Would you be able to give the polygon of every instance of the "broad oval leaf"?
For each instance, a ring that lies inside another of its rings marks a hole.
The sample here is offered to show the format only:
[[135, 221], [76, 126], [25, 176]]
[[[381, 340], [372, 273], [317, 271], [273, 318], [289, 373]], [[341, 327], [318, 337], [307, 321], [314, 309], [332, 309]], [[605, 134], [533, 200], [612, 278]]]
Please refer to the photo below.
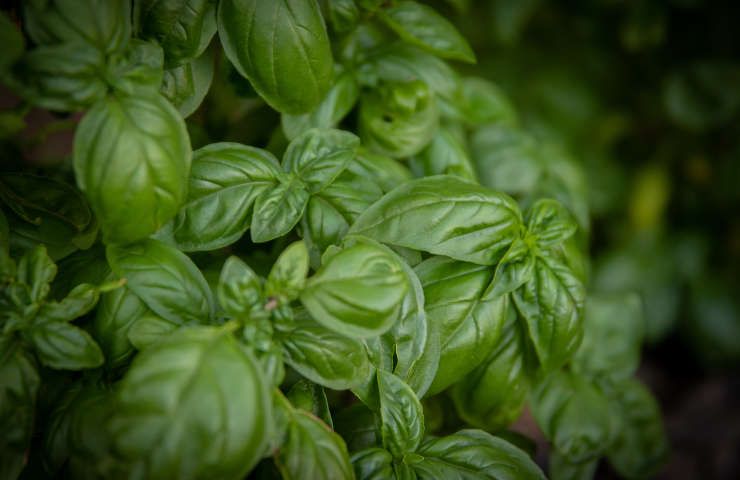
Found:
[[521, 214], [514, 200], [507, 196], [451, 176], [434, 176], [407, 182], [388, 193], [360, 216], [351, 228], [349, 232], [368, 236], [381, 242], [424, 251], [482, 265], [493, 265], [503, 256], [505, 251], [519, 234], [521, 227]]
[[406, 453], [413, 453], [422, 441], [424, 434], [424, 418], [422, 406], [412, 389], [398, 377], [389, 372], [382, 370], [377, 370], [377, 380], [379, 404], [379, 414], [381, 422], [380, 431], [383, 445], [392, 455], [398, 459], [402, 458]]
[[32, 327], [28, 333], [29, 338], [39, 359], [44, 365], [56, 369], [77, 370], [97, 367], [103, 364], [104, 358], [99, 346], [87, 332], [76, 326], [65, 322], [46, 322]]
[[274, 156], [265, 150], [230, 142], [222, 142], [208, 145], [193, 152], [193, 161], [189, 180], [187, 197], [171, 225], [171, 234], [178, 247], [184, 251], [203, 250], [210, 250], [226, 246], [239, 239], [250, 226], [250, 216], [256, 198], [275, 187], [278, 183], [280, 172], [278, 163]]
[[315, 320], [326, 327], [345, 335], [360, 338], [378, 335], [388, 330], [399, 318], [402, 303], [409, 286], [398, 260], [382, 249], [369, 243], [359, 243], [343, 249], [327, 260], [314, 276], [308, 279], [306, 286], [300, 297], [301, 301]]
[[138, 350], [143, 350], [158, 342], [161, 339], [165, 338], [179, 327], [179, 325], [166, 320], [150, 312], [145, 313], [134, 321], [127, 332], [127, 336], [132, 345]]
[[302, 375], [312, 381], [332, 389], [339, 390], [352, 388], [368, 375], [369, 364], [363, 343], [356, 339], [350, 338], [327, 328], [310, 318], [305, 311], [299, 311], [296, 315], [293, 326], [280, 332], [278, 336], [281, 342], [284, 354], [285, 362]]
[[309, 268], [309, 260], [308, 251], [303, 241], [297, 241], [287, 247], [280, 255], [270, 271], [266, 280], [264, 290], [267, 297], [274, 296], [289, 301], [297, 299], [301, 291], [304, 287]]
[[554, 246], [562, 243], [574, 235], [578, 229], [578, 225], [575, 219], [561, 203], [551, 199], [541, 199], [534, 203], [527, 213], [527, 225], [528, 233], [534, 236], [538, 244], [545, 248]]
[[118, 454], [127, 459], [145, 476], [152, 479], [187, 478], [242, 478], [257, 462], [265, 452], [270, 429], [271, 403], [267, 384], [253, 356], [236, 342], [229, 330], [206, 327], [193, 327], [182, 329], [138, 355], [121, 382], [116, 396], [115, 411], [109, 425], [112, 440]]
[[203, 101], [211, 86], [214, 75], [214, 56], [211, 50], [206, 50], [203, 54], [191, 61], [179, 66], [168, 69], [164, 71], [160, 93], [172, 103], [178, 110], [183, 118], [187, 118], [196, 111]]
[[254, 88], [269, 105], [282, 113], [299, 114], [308, 112], [317, 106], [330, 88], [333, 74], [333, 63], [331, 49], [317, 0], [276, 0], [272, 1], [252, 0], [221, 0], [218, 7], [218, 32], [226, 55], [238, 71], [249, 80]]
[[288, 178], [280, 177], [280, 183], [273, 188], [263, 191], [255, 200], [250, 231], [252, 241], [256, 243], [266, 242], [287, 234], [296, 226], [302, 217], [309, 199], [310, 194], [299, 180], [292, 176]]
[[74, 143], [74, 168], [78, 184], [85, 193], [100, 222], [106, 242], [128, 243], [146, 238], [174, 217], [185, 197], [191, 158], [190, 140], [181, 116], [168, 101], [158, 94], [140, 94], [135, 96], [109, 97], [97, 103], [84, 117], [77, 128]]
[[283, 167], [292, 173], [305, 184], [310, 192], [317, 192], [334, 181], [344, 170], [354, 157], [359, 146], [359, 139], [352, 133], [334, 129], [309, 129], [290, 142], [283, 158]]
[[430, 7], [414, 1], [402, 1], [393, 6], [381, 11], [380, 18], [404, 40], [427, 50], [436, 55], [445, 58], [460, 60], [471, 63], [475, 63], [475, 56], [470, 46], [465, 39], [449, 21]]
[[382, 448], [368, 448], [354, 453], [351, 458], [352, 463], [358, 480], [385, 480], [397, 478], [393, 467], [394, 461], [393, 456], [386, 450]]
[[545, 480], [545, 476], [535, 462], [523, 451], [506, 441], [479, 430], [461, 430], [454, 434], [440, 438], [429, 438], [416, 452], [423, 457], [422, 461], [411, 465], [420, 480], [436, 480], [444, 478], [475, 478], [495, 480]]
[[216, 292], [220, 307], [228, 314], [234, 316], [245, 315], [262, 301], [262, 282], [258, 275], [244, 262], [236, 256], [231, 256], [225, 262], [221, 271]]
[[113, 271], [121, 278], [126, 279], [126, 285], [156, 314], [175, 324], [196, 323], [206, 323], [211, 319], [214, 309], [211, 290], [201, 272], [186, 255], [172, 247], [151, 238], [142, 242], [128, 246], [109, 245], [107, 249], [107, 257]]

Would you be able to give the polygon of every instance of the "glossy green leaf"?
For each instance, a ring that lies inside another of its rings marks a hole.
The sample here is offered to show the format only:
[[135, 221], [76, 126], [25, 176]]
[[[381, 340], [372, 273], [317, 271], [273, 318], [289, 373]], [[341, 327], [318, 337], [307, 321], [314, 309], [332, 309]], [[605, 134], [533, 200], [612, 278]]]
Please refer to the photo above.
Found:
[[104, 354], [108, 366], [115, 367], [124, 364], [134, 351], [133, 347], [128, 338], [128, 332], [132, 324], [143, 315], [148, 312], [148, 308], [130, 288], [123, 287], [102, 295], [92, 325], [92, 334]]
[[603, 392], [597, 387], [578, 375], [564, 372], [556, 372], [534, 386], [531, 398], [531, 409], [537, 423], [547, 438], [551, 440], [555, 448], [568, 460], [574, 463], [582, 463], [599, 457], [614, 441], [619, 431], [620, 424], [618, 418], [609, 414], [610, 402]]
[[255, 272], [245, 263], [237, 257], [231, 256], [225, 262], [222, 268], [216, 293], [221, 308], [227, 313], [234, 316], [244, 315], [261, 302], [263, 296], [261, 281]]
[[440, 14], [430, 7], [414, 1], [402, 1], [393, 6], [381, 11], [381, 19], [404, 40], [427, 50], [440, 57], [460, 60], [471, 63], [475, 63], [476, 59], [471, 47], [452, 24]]
[[284, 113], [281, 118], [281, 124], [287, 138], [291, 140], [297, 137], [304, 132], [312, 128], [326, 129], [336, 127], [339, 123], [353, 108], [359, 96], [359, 86], [353, 72], [345, 71], [336, 76], [334, 83], [331, 88], [318, 106], [308, 113], [293, 115]]
[[85, 331], [71, 324], [62, 322], [48, 322], [35, 325], [28, 331], [28, 336], [41, 363], [54, 369], [78, 370], [100, 366], [104, 360], [103, 354], [94, 339]]
[[291, 231], [300, 220], [304, 212], [309, 199], [309, 193], [301, 183], [296, 178], [283, 179], [275, 188], [262, 192], [255, 201], [250, 232], [252, 240], [257, 243], [269, 241], [284, 235]]
[[174, 248], [152, 239], [125, 247], [109, 245], [107, 251], [107, 257], [113, 271], [121, 278], [126, 279], [126, 285], [156, 314], [176, 324], [193, 323], [207, 323], [212, 316], [214, 309], [211, 291], [202, 274], [187, 256]]
[[268, 2], [257, 0], [240, 1], [234, 0], [222, 0], [218, 7], [218, 32], [226, 55], [238, 71], [249, 80], [253, 87], [268, 104], [282, 113], [299, 114], [309, 112], [319, 104], [331, 86], [333, 63], [328, 37], [317, 1], [279, 0]]
[[500, 337], [509, 303], [507, 297], [501, 297], [483, 300], [482, 296], [492, 277], [492, 270], [484, 266], [460, 262], [445, 257], [433, 257], [418, 265], [415, 270], [424, 288], [425, 308], [429, 323], [439, 329], [440, 347], [440, 356], [439, 365], [434, 381], [429, 390], [429, 394], [438, 393], [459, 380], [483, 361], [488, 355]]
[[496, 267], [494, 276], [491, 283], [484, 294], [484, 298], [494, 298], [505, 295], [514, 291], [532, 279], [534, 275], [536, 261], [535, 256], [531, 251], [527, 241], [521, 238], [514, 241]]
[[560, 244], [575, 234], [578, 228], [578, 225], [573, 217], [562, 204], [554, 200], [548, 199], [543, 199], [538, 201], [531, 207], [527, 213], [527, 228], [530, 235], [534, 235], [538, 244], [543, 247], [549, 247]]
[[526, 480], [533, 479], [544, 480], [545, 476], [536, 464], [524, 451], [501, 439], [479, 430], [461, 430], [454, 434], [440, 438], [431, 438], [425, 441], [416, 452], [424, 458], [421, 462], [411, 465], [420, 480], [447, 478], [476, 478], [496, 480]]
[[329, 427], [333, 429], [333, 423], [331, 413], [326, 394], [323, 387], [307, 380], [300, 380], [291, 387], [286, 396], [290, 402], [296, 409], [303, 410], [315, 416], [325, 423]]
[[415, 451], [421, 442], [424, 435], [424, 419], [422, 406], [412, 389], [398, 377], [389, 372], [378, 370], [377, 375], [377, 381], [379, 401], [379, 415], [381, 422], [380, 431], [384, 447], [396, 458], [402, 458], [404, 454]]
[[191, 61], [179, 66], [168, 69], [164, 71], [162, 84], [159, 92], [173, 104], [185, 119], [194, 113], [202, 103], [210, 88], [214, 77], [214, 56], [211, 50], [206, 50], [203, 54]]
[[135, 27], [140, 37], [156, 40], [164, 49], [168, 66], [172, 67], [180, 65], [199, 56], [208, 45], [216, 31], [215, 2], [208, 0], [134, 0], [134, 17]]
[[[185, 198], [191, 155], [189, 138], [183, 121], [178, 112], [160, 95], [110, 97], [96, 104], [85, 116], [76, 130], [74, 146], [74, 167], [78, 184], [85, 193], [94, 211], [100, 220], [105, 239], [110, 242], [127, 243], [145, 238], [157, 230], [174, 216]], [[137, 215], [131, 215], [131, 210], [138, 211]], [[115, 170], [115, 175], [108, 174]]]
[[343, 249], [327, 260], [317, 272], [308, 281], [300, 297], [301, 301], [315, 320], [328, 328], [352, 337], [367, 337], [381, 334], [388, 330], [399, 318], [402, 303], [409, 286], [401, 266], [395, 258], [382, 249], [368, 243], [361, 243]]
[[44, 246], [39, 245], [25, 254], [18, 263], [16, 271], [16, 276], [17, 282], [26, 285], [29, 289], [30, 302], [39, 302], [47, 296], [50, 290], [50, 285], [57, 273], [57, 267], [49, 257]]
[[322, 252], [331, 245], [337, 245], [344, 236], [349, 228], [348, 222], [342, 213], [329, 201], [316, 194], [309, 201], [305, 213], [301, 220], [301, 233], [309, 251], [312, 265], [316, 267], [320, 266], [320, 257]]
[[616, 395], [618, 409], [616, 413], [621, 417], [622, 429], [614, 444], [610, 447], [607, 453], [610, 463], [620, 474], [626, 477], [649, 477], [655, 474], [667, 459], [669, 452], [669, 447], [658, 403], [652, 395], [642, 384], [635, 380], [629, 380], [619, 385]]
[[270, 428], [271, 404], [266, 382], [253, 356], [236, 342], [228, 330], [208, 327], [193, 327], [182, 329], [138, 355], [119, 386], [114, 414], [109, 424], [110, 433], [117, 453], [134, 464], [135, 468], [149, 479], [167, 479], [175, 475], [181, 478], [242, 478], [257, 462], [265, 451]]
[[132, 39], [126, 49], [121, 52], [108, 57], [105, 75], [106, 81], [117, 94], [138, 95], [144, 91], [153, 93], [158, 91], [163, 80], [164, 51], [156, 42], [137, 39]]
[[346, 440], [349, 452], [354, 452], [368, 447], [380, 445], [376, 423], [376, 416], [367, 406], [361, 403], [354, 403], [348, 407], [338, 411], [334, 416], [333, 421], [335, 426], [335, 430]]
[[359, 145], [359, 139], [353, 134], [339, 130], [329, 129], [310, 129], [291, 141], [284, 155], [283, 165], [286, 170], [292, 173], [303, 182], [311, 193], [318, 192], [337, 178], [353, 158]]
[[351, 228], [349, 232], [365, 235], [382, 242], [425, 251], [483, 265], [494, 265], [502, 256], [518, 234], [521, 224], [521, 215], [515, 202], [507, 196], [450, 176], [434, 176], [408, 182], [391, 191], [362, 214]]
[[287, 299], [288, 301], [297, 299], [305, 284], [309, 268], [309, 262], [308, 251], [303, 241], [298, 241], [288, 246], [280, 255], [273, 266], [266, 280], [264, 290], [266, 296], [275, 296]]
[[393, 457], [387, 450], [380, 448], [368, 448], [357, 452], [352, 455], [351, 460], [358, 480], [383, 480], [392, 479], [396, 478], [393, 466], [394, 461]]
[[536, 256], [533, 277], [512, 294], [514, 303], [526, 323], [527, 329], [543, 368], [548, 371], [559, 367], [571, 358], [580, 344], [583, 335], [582, 310], [585, 297], [584, 286], [563, 261], [551, 254]]
[[257, 148], [229, 142], [222, 142], [208, 145], [193, 152], [193, 161], [189, 179], [187, 196], [171, 225], [171, 234], [179, 248], [185, 251], [198, 250], [211, 250], [228, 245], [239, 239], [250, 226], [250, 217], [256, 198], [277, 186], [280, 173], [278, 161], [268, 152]]
[[89, 284], [80, 284], [73, 288], [65, 298], [58, 302], [53, 301], [44, 303], [37, 314], [37, 321], [69, 322], [87, 313], [93, 309], [97, 303], [99, 298], [100, 292], [98, 288]]
[[368, 375], [369, 365], [364, 346], [359, 340], [348, 337], [327, 328], [316, 322], [305, 313], [297, 313], [291, 328], [286, 328], [278, 334], [285, 356], [285, 362], [302, 375], [312, 381], [332, 389], [341, 390], [353, 387]]

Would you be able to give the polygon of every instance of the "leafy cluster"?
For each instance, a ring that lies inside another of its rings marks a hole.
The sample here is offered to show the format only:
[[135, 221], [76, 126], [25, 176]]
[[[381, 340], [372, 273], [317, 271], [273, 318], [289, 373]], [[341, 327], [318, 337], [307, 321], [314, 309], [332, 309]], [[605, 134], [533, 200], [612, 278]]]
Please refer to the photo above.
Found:
[[[335, 479], [544, 478], [526, 439], [507, 430], [527, 405], [553, 448], [548, 470], [553, 478], [589, 478], [603, 455], [624, 477], [647, 477], [659, 467], [668, 450], [656, 401], [634, 377], [644, 330], [639, 296], [588, 294], [588, 209], [581, 172], [560, 147], [540, 143], [521, 128], [515, 109], [499, 88], [485, 79], [459, 75], [445, 60], [475, 63], [475, 53], [453, 25], [430, 6], [413, 1], [355, 0], [176, 0], [29, 0], [20, 14], [24, 34], [5, 16], [0, 21], [9, 54], [0, 66], [3, 81], [23, 99], [21, 106], [4, 114], [3, 121], [21, 131], [26, 110], [35, 107], [63, 114], [85, 113], [75, 127], [72, 161], [46, 169], [16, 168], [0, 171], [0, 336], [0, 410], [2, 478], [290, 478]], [[262, 126], [241, 122], [239, 128], [270, 131], [256, 146], [225, 139], [203, 111], [220, 94], [262, 108]], [[525, 150], [536, 166], [528, 177], [517, 175], [518, 152]]]

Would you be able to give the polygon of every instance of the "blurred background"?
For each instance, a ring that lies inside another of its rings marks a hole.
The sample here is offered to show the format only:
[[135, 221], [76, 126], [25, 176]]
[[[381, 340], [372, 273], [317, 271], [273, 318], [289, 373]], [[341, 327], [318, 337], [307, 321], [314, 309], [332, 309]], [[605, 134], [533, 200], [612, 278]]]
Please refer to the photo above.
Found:
[[[554, 1], [532, 0], [451, 0], [434, 2], [436, 8], [445, 11], [471, 42], [480, 62], [470, 72], [496, 81], [513, 100], [524, 127], [544, 147], [558, 149], [558, 154], [570, 157], [569, 167], [583, 172], [582, 199], [572, 187], [566, 202], [590, 219], [591, 291], [638, 291], [642, 295], [647, 323], [647, 340], [639, 375], [651, 388], [662, 405], [673, 454], [659, 478], [740, 479], [740, 243], [740, 3], [730, 1], [584, 0]], [[521, 171], [509, 171], [510, 179], [526, 176], [531, 164], [526, 148], [510, 153], [518, 160], [490, 160]], [[578, 177], [561, 164], [552, 168], [554, 177]], [[501, 189], [520, 189], [501, 177]], [[596, 478], [612, 477], [604, 465]], [[525, 419], [520, 428], [531, 433]]]

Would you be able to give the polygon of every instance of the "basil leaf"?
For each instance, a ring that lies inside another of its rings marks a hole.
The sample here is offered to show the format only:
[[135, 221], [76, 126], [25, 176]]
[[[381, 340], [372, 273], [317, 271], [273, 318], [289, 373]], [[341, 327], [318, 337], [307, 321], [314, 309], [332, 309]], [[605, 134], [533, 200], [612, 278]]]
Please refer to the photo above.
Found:
[[196, 111], [203, 101], [211, 86], [214, 76], [214, 56], [211, 50], [207, 50], [198, 57], [182, 65], [165, 70], [160, 88], [160, 93], [171, 102], [185, 119]]
[[350, 164], [348, 168], [333, 182], [324, 188], [318, 195], [323, 199], [329, 202], [345, 219], [348, 223], [352, 223], [363, 212], [372, 204], [382, 197], [383, 193], [380, 187], [371, 179], [364, 176], [364, 173], [355, 168]]
[[277, 184], [280, 173], [278, 162], [269, 152], [236, 143], [222, 142], [205, 146], [193, 152], [193, 161], [188, 184], [187, 198], [171, 224], [171, 234], [179, 248], [185, 251], [200, 250], [210, 250], [226, 246], [238, 240], [249, 227], [253, 204], [258, 197], [274, 188]]
[[455, 120], [460, 121], [469, 126], [480, 126], [488, 124], [517, 125], [517, 114], [511, 102], [502, 90], [495, 84], [485, 79], [477, 77], [464, 77], [460, 82], [459, 87], [454, 99]]
[[615, 416], [606, 414], [610, 409], [609, 400], [598, 388], [576, 374], [561, 372], [556, 372], [534, 386], [531, 398], [531, 408], [537, 423], [547, 438], [553, 442], [555, 448], [570, 462], [581, 463], [597, 458], [614, 442], [619, 430], [619, 424]]
[[250, 310], [262, 301], [262, 287], [260, 278], [247, 264], [237, 257], [231, 256], [225, 262], [222, 268], [217, 289], [217, 295], [221, 308], [227, 313], [233, 316], [239, 316], [247, 314]]
[[379, 414], [381, 422], [380, 430], [383, 445], [395, 458], [402, 458], [404, 454], [415, 451], [421, 442], [424, 435], [424, 419], [422, 406], [411, 388], [399, 378], [389, 372], [377, 370], [377, 381], [379, 401]]
[[387, 192], [407, 181], [413, 178], [411, 172], [401, 163], [389, 157], [368, 151], [362, 148], [360, 148], [354, 161], [348, 166], [349, 170], [367, 178], [371, 178], [381, 189], [383, 193]]
[[323, 387], [307, 380], [298, 380], [290, 389], [287, 394], [287, 398], [296, 409], [303, 410], [315, 416], [325, 423], [328, 427], [333, 429], [333, 424], [327, 398]]
[[598, 460], [594, 460], [583, 463], [571, 463], [561, 454], [554, 450], [550, 455], [548, 469], [551, 480], [591, 480], [594, 478], [598, 464]]
[[441, 127], [428, 146], [418, 155], [412, 158], [410, 166], [413, 171], [417, 172], [419, 176], [428, 176], [444, 174], [450, 175], [473, 181], [477, 181], [477, 176], [464, 144], [449, 128]]
[[26, 463], [26, 456], [30, 443], [35, 419], [36, 399], [41, 382], [33, 356], [18, 343], [9, 342], [6, 338], [1, 338], [0, 343], [0, 425], [3, 433], [0, 437], [0, 478], [18, 478]]
[[137, 95], [142, 91], [156, 92], [162, 83], [163, 77], [164, 51], [157, 43], [145, 41], [138, 39], [132, 39], [126, 49], [109, 57], [106, 69], [106, 80], [114, 91], [119, 94]]
[[266, 449], [272, 408], [266, 383], [253, 356], [236, 342], [229, 331], [210, 327], [183, 328], [142, 352], [137, 356], [121, 382], [116, 397], [115, 409], [109, 425], [112, 440], [118, 454], [129, 460], [142, 475], [152, 479], [165, 479], [183, 475], [187, 478], [242, 478], [258, 461]]
[[74, 288], [64, 299], [58, 302], [45, 302], [41, 307], [37, 315], [37, 321], [65, 322], [69, 322], [87, 313], [93, 309], [98, 302], [100, 292], [98, 288], [89, 284], [80, 284]]
[[290, 413], [287, 428], [285, 439], [275, 458], [276, 463], [284, 479], [294, 479], [309, 478], [319, 480], [349, 480], [354, 478], [352, 467], [344, 440], [317, 418], [307, 412], [295, 409]]
[[158, 342], [160, 340], [166, 337], [177, 329], [178, 325], [164, 319], [150, 312], [149, 312], [135, 319], [128, 330], [127, 335], [128, 339], [137, 350], [143, 350]]
[[344, 33], [353, 29], [357, 24], [360, 18], [360, 11], [354, 0], [333, 0], [328, 4], [329, 14], [329, 19], [333, 30], [338, 33]]
[[301, 220], [301, 233], [308, 248], [312, 266], [318, 267], [320, 263], [320, 257], [322, 252], [331, 245], [337, 245], [345, 235], [349, 227], [348, 222], [332, 203], [316, 194], [309, 199], [305, 214]]
[[282, 252], [273, 266], [267, 278], [265, 285], [265, 296], [277, 296], [283, 298], [289, 301], [297, 299], [305, 284], [309, 268], [309, 260], [307, 248], [304, 242], [298, 241], [290, 245]]
[[357, 384], [368, 375], [369, 365], [364, 347], [360, 341], [345, 336], [321, 325], [304, 313], [297, 313], [292, 327], [280, 332], [278, 336], [281, 342], [285, 357], [285, 362], [302, 375], [315, 383], [337, 390], [349, 389]]
[[514, 241], [509, 249], [497, 265], [493, 279], [491, 283], [484, 294], [484, 298], [491, 299], [505, 295], [516, 290], [533, 278], [535, 267], [535, 255], [531, 252], [526, 240], [520, 238]]
[[257, 0], [240, 1], [234, 0], [219, 1], [218, 12], [218, 28], [220, 39], [227, 57], [239, 72], [248, 79], [254, 88], [269, 105], [282, 113], [297, 114], [309, 112], [319, 104], [331, 86], [333, 63], [328, 37], [317, 1], [279, 0], [268, 2]]
[[475, 131], [471, 139], [471, 146], [472, 156], [475, 161], [481, 184], [493, 189], [503, 191], [513, 195], [526, 194], [534, 190], [543, 172], [541, 147], [533, 137], [518, 129], [507, 125], [489, 125]]
[[208, 45], [216, 31], [215, 5], [212, 0], [134, 0], [134, 20], [136, 29], [142, 38], [154, 39], [163, 47], [166, 57], [167, 67], [175, 67], [199, 56]]
[[380, 18], [405, 41], [423, 48], [436, 55], [445, 58], [460, 60], [470, 63], [475, 63], [476, 59], [471, 47], [451, 23], [431, 7], [412, 1], [401, 1], [394, 6], [380, 11]]
[[332, 129], [321, 130], [317, 129], [312, 129], [303, 133], [290, 143], [284, 155], [283, 164], [285, 170], [291, 172], [304, 183], [311, 193], [318, 192], [337, 178], [353, 158], [359, 145], [359, 139], [351, 133]]
[[280, 182], [275, 188], [264, 191], [256, 198], [254, 208], [250, 233], [253, 242], [260, 243], [275, 239], [288, 233], [300, 220], [306, 208], [310, 195], [303, 185], [295, 178], [286, 179], [281, 177]]
[[519, 233], [521, 222], [520, 212], [515, 202], [507, 196], [450, 176], [434, 176], [408, 182], [390, 192], [364, 212], [351, 227], [350, 232], [365, 235], [382, 242], [425, 251], [483, 265], [495, 265]]
[[201, 272], [187, 256], [174, 248], [152, 239], [125, 247], [114, 245], [107, 246], [107, 257], [113, 271], [120, 277], [126, 279], [126, 285], [156, 314], [175, 324], [194, 323], [204, 323], [210, 320], [214, 311], [211, 291]]
[[635, 373], [640, 361], [640, 349], [643, 339], [645, 327], [641, 300], [637, 294], [602, 294], [587, 297], [584, 314], [584, 333], [583, 340], [573, 359], [572, 366], [577, 373], [596, 379], [610, 379], [616, 382], [628, 379]]
[[92, 337], [85, 331], [71, 324], [62, 322], [46, 322], [32, 327], [27, 334], [41, 363], [55, 369], [77, 370], [98, 367], [104, 362], [104, 357], [99, 347]]
[[538, 244], [544, 248], [553, 246], [563, 242], [575, 234], [578, 228], [578, 225], [573, 217], [562, 204], [554, 200], [548, 199], [543, 199], [538, 201], [531, 207], [527, 213], [527, 226], [529, 234], [534, 235]]
[[380, 444], [377, 433], [375, 414], [365, 405], [361, 403], [355, 403], [340, 411], [335, 415], [334, 420], [335, 429], [347, 442], [348, 449], [352, 452]]
[[318, 106], [308, 113], [292, 115], [284, 113], [281, 117], [281, 124], [287, 138], [291, 140], [297, 137], [304, 132], [312, 128], [326, 129], [336, 127], [339, 123], [353, 108], [359, 96], [359, 86], [353, 72], [345, 71], [336, 76], [334, 83], [331, 88]]
[[123, 365], [135, 351], [128, 338], [128, 332], [132, 324], [149, 310], [146, 306], [132, 290], [124, 286], [102, 295], [92, 324], [92, 334], [98, 344], [105, 355], [107, 366], [116, 367]]
[[127, 0], [90, 0], [70, 1], [30, 0], [23, 3], [24, 27], [34, 43], [42, 45], [58, 44], [67, 42], [76, 43], [86, 43], [99, 49], [105, 53], [111, 53], [124, 48], [131, 36], [131, 2]]
[[[110, 97], [97, 103], [83, 118], [76, 131], [74, 143], [74, 167], [78, 184], [87, 196], [94, 211], [100, 220], [105, 240], [111, 242], [127, 243], [146, 238], [174, 216], [185, 197], [191, 155], [189, 138], [183, 121], [178, 112], [161, 95], [140, 95], [134, 96]], [[131, 215], [131, 211], [136, 211], [138, 215]], [[117, 175], [109, 175], [114, 170]]]
[[17, 282], [26, 285], [29, 289], [30, 303], [36, 303], [41, 301], [46, 298], [50, 290], [50, 285], [57, 272], [57, 267], [48, 255], [45, 246], [39, 245], [23, 255], [17, 266], [16, 273]]
[[520, 417], [530, 389], [530, 371], [532, 366], [528, 360], [527, 351], [526, 334], [518, 323], [514, 309], [509, 309], [503, 335], [501, 339], [488, 357], [477, 367], [451, 388], [451, 395], [458, 413], [466, 422], [476, 427], [492, 431], [498, 431], [507, 427]]
[[614, 443], [607, 452], [610, 464], [624, 477], [649, 477], [655, 474], [666, 460], [669, 452], [669, 447], [660, 412], [658, 403], [649, 391], [636, 380], [628, 380], [619, 385], [615, 392], [618, 409], [617, 414], [621, 417], [622, 427], [621, 432]]
[[402, 158], [417, 154], [430, 142], [437, 130], [439, 122], [439, 115], [434, 95], [426, 84], [419, 80], [408, 80], [403, 82], [386, 83], [362, 95], [359, 114], [359, 133], [364, 145], [376, 152], [396, 158]]
[[533, 479], [544, 480], [545, 476], [531, 458], [523, 451], [506, 441], [479, 430], [463, 430], [445, 437], [426, 440], [416, 452], [424, 458], [421, 462], [411, 465], [420, 480], [447, 478], [478, 478], [496, 480], [524, 480]]
[[583, 333], [582, 320], [582, 311], [585, 294], [583, 284], [561, 260], [550, 254], [536, 256], [533, 277], [512, 294], [515, 305], [526, 322], [527, 329], [543, 368], [548, 371], [557, 368], [570, 359], [577, 349], [581, 341]]
[[355, 473], [358, 480], [382, 480], [395, 479], [394, 462], [392, 455], [387, 450], [380, 448], [368, 448], [354, 453], [351, 458]]
[[348, 336], [363, 338], [381, 334], [388, 330], [399, 318], [402, 303], [408, 288], [408, 282], [398, 261], [381, 248], [368, 243], [360, 243], [341, 250], [327, 260], [321, 268], [309, 279], [300, 297], [301, 301], [315, 320], [328, 328]]
[[486, 300], [481, 297], [492, 277], [490, 268], [473, 264], [459, 262], [448, 258], [434, 257], [419, 264], [415, 269], [424, 289], [426, 313], [430, 324], [439, 329], [440, 347], [440, 360], [436, 375], [428, 394], [434, 394], [443, 390], [480, 364], [488, 355], [500, 337], [508, 306], [508, 299], [504, 297]]

